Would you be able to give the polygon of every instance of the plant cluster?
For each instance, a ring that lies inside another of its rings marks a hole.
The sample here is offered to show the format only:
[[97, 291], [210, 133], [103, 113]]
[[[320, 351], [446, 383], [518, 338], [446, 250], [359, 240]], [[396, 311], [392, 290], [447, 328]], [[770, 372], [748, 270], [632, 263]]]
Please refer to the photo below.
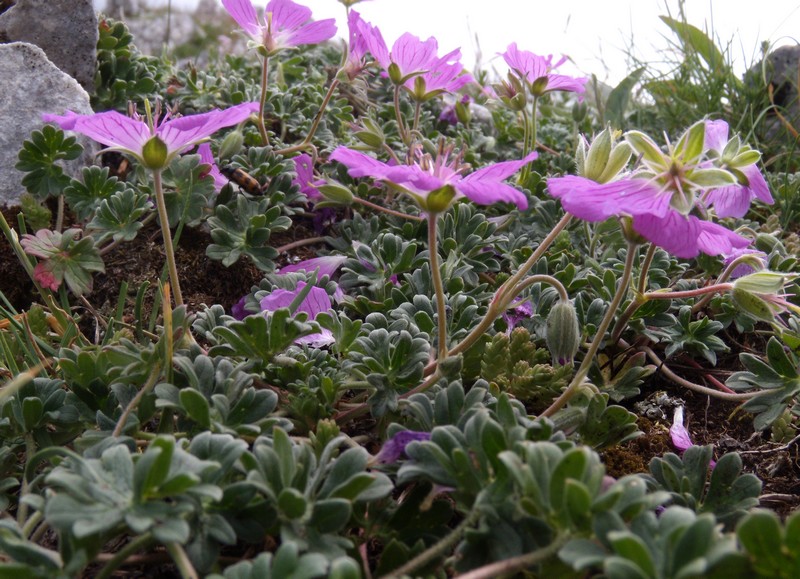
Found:
[[[692, 444], [680, 407], [670, 430], [676, 452], [651, 458], [648, 472], [611, 477], [600, 455], [641, 435], [630, 401], [654, 388], [656, 372], [678, 387], [736, 403], [777, 440], [793, 440], [798, 415], [800, 322], [793, 300], [796, 259], [760, 216], [795, 176], [763, 175], [758, 151], [710, 104], [657, 139], [668, 117], [627, 127], [648, 105], [635, 103], [638, 70], [598, 106], [584, 101], [588, 79], [561, 74], [559, 62], [510, 45], [502, 56], [509, 70], [501, 80], [463, 70], [459, 49], [441, 54], [436, 39], [404, 34], [391, 44], [345, 0], [349, 31], [343, 52], [329, 42], [336, 26], [290, 0], [272, 0], [261, 14], [246, 0], [221, 2], [249, 40], [247, 56], [219, 55], [202, 71], [139, 55], [123, 22], [101, 21], [95, 115], [51, 110], [18, 155], [29, 198], [14, 229], [0, 215], [0, 229], [38, 291], [37, 301], [20, 313], [0, 294], [0, 505], [0, 574], [33, 577], [112, 576], [125, 565], [172, 565], [182, 577], [494, 576], [530, 570], [557, 577], [795, 577], [800, 559], [797, 514], [784, 520], [757, 507], [763, 483], [744, 469], [739, 455]], [[206, 257], [227, 266], [246, 259], [263, 274], [235, 303], [192, 306], [182, 285], [180, 244], [186, 227], [207, 237]], [[92, 304], [93, 279], [105, 272], [104, 257], [152, 226], [164, 247], [156, 299], [122, 279], [117, 304]], [[58, 162], [81, 155], [73, 133], [83, 134], [123, 156], [130, 170], [114, 175], [108, 166], [87, 166], [78, 178], [66, 177]], [[666, 23], [706, 61], [722, 57], [699, 30], [670, 18]], [[273, 248], [274, 237], [309, 217], [320, 236]], [[701, 385], [678, 369], [691, 364], [703, 374], [723, 362], [736, 368], [724, 384], [709, 373]], [[285, 259], [302, 244], [325, 248], [312, 259]], [[730, 356], [734, 331], [753, 350]], [[664, 84], [644, 83], [660, 107]], [[87, 330], [87, 310], [97, 330]]]

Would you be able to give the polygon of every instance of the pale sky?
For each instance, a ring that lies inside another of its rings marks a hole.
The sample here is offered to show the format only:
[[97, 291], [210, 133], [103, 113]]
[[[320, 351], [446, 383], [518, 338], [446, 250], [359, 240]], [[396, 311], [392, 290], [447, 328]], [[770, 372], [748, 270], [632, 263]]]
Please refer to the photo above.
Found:
[[[479, 41], [483, 65], [496, 68], [503, 75], [507, 66], [495, 56], [515, 40], [519, 48], [539, 54], [568, 55], [575, 65], [565, 64], [560, 71], [570, 74], [594, 74], [613, 85], [620, 81], [629, 69], [625, 52], [631, 48], [640, 59], [651, 62], [666, 59], [661, 53], [674, 37], [669, 29], [657, 16], [671, 12], [675, 18], [678, 14], [678, 0], [370, 0], [354, 5], [364, 19], [379, 27], [389, 46], [404, 32], [410, 32], [424, 39], [434, 35], [438, 40], [441, 54], [460, 46], [465, 66], [471, 69], [478, 51], [475, 38]], [[685, 0], [685, 8], [689, 23], [708, 31], [721, 40], [722, 48], [729, 44], [735, 68], [740, 73], [760, 58], [760, 41], [768, 40], [776, 45], [795, 44], [800, 40], [800, 0]], [[346, 35], [347, 29], [343, 6], [336, 0], [294, 0], [311, 8], [315, 19], [336, 17], [340, 35]], [[173, 0], [173, 5], [192, 6], [197, 0]], [[267, 0], [254, 0], [256, 7], [263, 7]]]

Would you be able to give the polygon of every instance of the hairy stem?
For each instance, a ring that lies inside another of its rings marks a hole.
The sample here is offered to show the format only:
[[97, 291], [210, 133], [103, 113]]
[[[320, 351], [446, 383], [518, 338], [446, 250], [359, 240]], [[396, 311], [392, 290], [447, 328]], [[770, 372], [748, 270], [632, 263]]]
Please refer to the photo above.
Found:
[[178, 568], [181, 575], [182, 579], [199, 579], [199, 575], [193, 566], [182, 546], [176, 542], [170, 542], [165, 545], [167, 550]]
[[423, 221], [424, 217], [409, 214], [387, 208], [355, 196], [354, 196], [352, 201], [367, 207], [390, 214], [394, 216], [417, 221]]
[[117, 437], [121, 435], [128, 417], [137, 406], [142, 399], [155, 385], [160, 375], [160, 365], [156, 364], [153, 368], [145, 383], [140, 390], [123, 411], [117, 424], [112, 434], [113, 437]]
[[100, 571], [96, 576], [96, 579], [109, 579], [119, 566], [123, 564], [126, 559], [137, 551], [143, 549], [149, 545], [153, 540], [150, 532], [135, 538], [127, 544], [114, 555]]
[[479, 514], [478, 510], [474, 508], [457, 527], [436, 543], [403, 565], [384, 576], [383, 579], [389, 579], [412, 575], [415, 570], [426, 565], [438, 557], [443, 555], [450, 551], [457, 543], [463, 534], [478, 518]]
[[447, 337], [446, 301], [439, 263], [437, 236], [437, 226], [438, 214], [432, 212], [428, 218], [428, 246], [432, 280], [434, 288], [436, 302], [438, 327], [437, 350], [437, 361], [443, 360], [448, 356]]
[[269, 56], [264, 56], [262, 66], [260, 105], [257, 120], [258, 129], [261, 136], [263, 145], [268, 147], [269, 143], [269, 137], [266, 129], [264, 115], [264, 110], [267, 98], [268, 80], [269, 60]]
[[179, 278], [176, 263], [171, 233], [169, 226], [169, 222], [163, 190], [160, 170], [153, 170], [154, 189], [156, 194], [156, 202], [165, 252], [169, 275], [174, 294], [176, 307], [183, 305], [183, 301]]
[[529, 553], [483, 566], [466, 573], [459, 575], [459, 579], [490, 579], [502, 576], [509, 576], [548, 559], [554, 556], [567, 540], [569, 537], [565, 534], [556, 537], [554, 541], [546, 546]]

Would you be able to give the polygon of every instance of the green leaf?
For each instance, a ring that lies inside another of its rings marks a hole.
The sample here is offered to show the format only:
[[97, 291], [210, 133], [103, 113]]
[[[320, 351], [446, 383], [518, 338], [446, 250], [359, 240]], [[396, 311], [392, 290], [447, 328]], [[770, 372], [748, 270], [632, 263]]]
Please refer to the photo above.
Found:
[[210, 411], [208, 402], [202, 394], [193, 388], [185, 388], [180, 391], [179, 397], [181, 405], [191, 419], [198, 423], [202, 428], [210, 428]]
[[278, 496], [277, 504], [281, 512], [290, 519], [298, 519], [304, 516], [309, 506], [308, 502], [301, 492], [293, 488], [284, 488]]
[[350, 519], [352, 510], [350, 501], [345, 499], [335, 498], [318, 500], [314, 502], [312, 514], [309, 524], [322, 533], [336, 533], [343, 529], [347, 524]]
[[633, 71], [625, 78], [610, 92], [605, 105], [605, 115], [604, 120], [616, 128], [624, 128], [625, 112], [631, 97], [632, 92], [647, 67], [640, 67]]

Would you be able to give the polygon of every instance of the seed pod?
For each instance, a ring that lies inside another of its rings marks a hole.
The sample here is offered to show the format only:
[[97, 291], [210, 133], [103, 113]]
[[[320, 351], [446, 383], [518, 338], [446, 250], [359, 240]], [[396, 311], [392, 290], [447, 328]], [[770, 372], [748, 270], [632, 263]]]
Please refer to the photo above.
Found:
[[567, 365], [572, 363], [580, 345], [581, 335], [576, 310], [570, 301], [559, 300], [552, 308], [547, 318], [546, 325], [546, 343], [552, 357], [553, 363], [559, 365]]

